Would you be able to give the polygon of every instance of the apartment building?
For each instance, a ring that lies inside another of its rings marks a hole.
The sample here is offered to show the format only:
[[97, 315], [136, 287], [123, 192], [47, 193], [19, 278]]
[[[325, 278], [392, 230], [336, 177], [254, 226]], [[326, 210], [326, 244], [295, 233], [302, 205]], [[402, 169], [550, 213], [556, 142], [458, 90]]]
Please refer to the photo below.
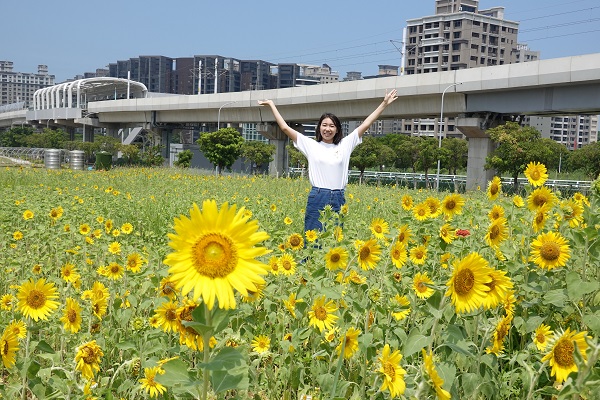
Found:
[[14, 71], [14, 65], [12, 61], [0, 61], [0, 106], [4, 106], [12, 104], [23, 103], [23, 107], [29, 107], [32, 101], [34, 92], [39, 89], [50, 86], [55, 85], [55, 76], [48, 74], [48, 69], [47, 65], [38, 65], [37, 73], [32, 73], [18, 72]]
[[571, 116], [527, 116], [521, 124], [534, 127], [541, 132], [542, 137], [549, 138], [559, 143], [564, 145], [570, 150], [576, 150], [590, 143], [597, 142], [598, 128], [598, 115], [573, 115]]

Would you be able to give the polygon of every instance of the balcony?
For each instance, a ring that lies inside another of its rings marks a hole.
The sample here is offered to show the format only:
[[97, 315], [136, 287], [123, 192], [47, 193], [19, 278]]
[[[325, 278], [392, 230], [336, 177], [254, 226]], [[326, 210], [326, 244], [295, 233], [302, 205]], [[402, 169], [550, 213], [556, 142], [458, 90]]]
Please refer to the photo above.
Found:
[[426, 46], [441, 45], [446, 44], [449, 42], [442, 37], [436, 37], [434, 38], [427, 38], [421, 39], [420, 44], [420, 46]]

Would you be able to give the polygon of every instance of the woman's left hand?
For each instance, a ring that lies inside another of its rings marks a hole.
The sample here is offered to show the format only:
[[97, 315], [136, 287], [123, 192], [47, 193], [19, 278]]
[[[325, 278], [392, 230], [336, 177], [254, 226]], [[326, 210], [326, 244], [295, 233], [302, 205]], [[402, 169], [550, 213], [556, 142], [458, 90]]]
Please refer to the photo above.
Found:
[[387, 90], [384, 99], [386, 106], [390, 104], [398, 98], [396, 89], [392, 89], [388, 94]]

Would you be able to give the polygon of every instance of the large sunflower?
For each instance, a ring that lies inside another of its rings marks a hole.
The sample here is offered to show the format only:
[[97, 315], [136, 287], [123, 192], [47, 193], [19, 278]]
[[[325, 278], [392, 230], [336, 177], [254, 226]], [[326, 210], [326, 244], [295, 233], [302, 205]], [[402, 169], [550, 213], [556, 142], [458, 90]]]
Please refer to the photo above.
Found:
[[485, 238], [486, 243], [491, 247], [497, 249], [502, 242], [508, 238], [508, 229], [507, 222], [506, 218], [502, 217], [492, 221], [489, 226]]
[[569, 328], [560, 336], [556, 336], [551, 349], [542, 359], [542, 362], [548, 361], [552, 369], [551, 376], [556, 376], [556, 382], [563, 383], [571, 372], [577, 372], [578, 368], [575, 362], [575, 348], [577, 347], [584, 362], [587, 361], [586, 351], [588, 347], [586, 340], [587, 332], [584, 331], [577, 333]]
[[383, 383], [380, 389], [381, 391], [388, 390], [392, 398], [398, 397], [403, 394], [406, 388], [406, 384], [404, 380], [404, 376], [406, 372], [400, 365], [400, 363], [402, 356], [399, 350], [391, 351], [389, 344], [386, 344], [383, 349], [381, 355], [378, 359], [380, 364], [378, 371], [382, 376]]
[[361, 268], [364, 270], [374, 269], [377, 262], [380, 260], [381, 248], [377, 243], [376, 239], [370, 239], [362, 244], [358, 249], [358, 262]]
[[286, 243], [286, 247], [290, 248], [293, 250], [299, 250], [303, 248], [304, 246], [304, 239], [301, 234], [295, 233], [293, 233], [287, 238]]
[[[279, 272], [285, 275], [292, 275], [295, 273], [297, 264], [292, 255], [288, 253], [284, 253], [279, 259]], [[253, 289], [249, 289], [247, 290], [251, 290]]]
[[533, 341], [539, 351], [544, 351], [548, 345], [549, 341], [551, 337], [554, 332], [551, 330], [550, 326], [544, 324], [540, 324], [536, 329], [533, 334]]
[[543, 186], [536, 189], [531, 192], [527, 199], [528, 207], [531, 211], [536, 211], [547, 204], [548, 209], [551, 209], [556, 201], [556, 196], [551, 190], [544, 186]]
[[430, 214], [429, 213], [429, 218], [435, 218], [439, 216], [442, 212], [442, 206], [440, 200], [436, 197], [430, 197], [426, 198], [425, 203], [429, 208]]
[[380, 239], [384, 239], [386, 234], [390, 233], [389, 226], [389, 225], [384, 219], [380, 218], [376, 218], [371, 221], [370, 229], [375, 238]]
[[449, 220], [454, 216], [462, 213], [462, 207], [464, 206], [465, 202], [464, 198], [459, 194], [454, 193], [446, 196], [442, 201], [442, 211]]
[[40, 319], [47, 320], [49, 315], [58, 308], [59, 304], [55, 299], [59, 296], [56, 287], [52, 282], [46, 283], [45, 279], [42, 278], [35, 282], [31, 279], [20, 286], [17, 296], [18, 300], [18, 308], [25, 317], [32, 318], [36, 321]]
[[333, 326], [339, 317], [334, 314], [338, 308], [332, 300], [326, 301], [326, 296], [321, 296], [316, 298], [308, 314], [309, 318], [309, 326], [315, 326], [322, 332], [325, 330], [330, 330]]
[[406, 263], [407, 259], [407, 251], [405, 246], [402, 242], [396, 241], [393, 245], [390, 250], [390, 254], [392, 262], [396, 268], [400, 268]]
[[13, 367], [16, 361], [16, 354], [19, 349], [19, 345], [17, 336], [13, 330], [6, 328], [0, 338], [0, 354], [2, 358], [3, 364], [5, 368], [9, 369]]
[[411, 210], [413, 206], [413, 198], [409, 195], [407, 194], [403, 196], [401, 200], [402, 206], [403, 209], [407, 211]]
[[419, 221], [423, 221], [430, 217], [431, 214], [430, 209], [426, 203], [420, 203], [416, 205], [412, 208], [414, 218]]
[[411, 230], [407, 224], [404, 224], [398, 228], [397, 242], [402, 243], [406, 248], [408, 245], [409, 241], [412, 234]]
[[59, 320], [63, 322], [63, 326], [65, 331], [69, 331], [72, 333], [77, 333], [81, 328], [82, 319], [81, 312], [81, 308], [77, 301], [72, 298], [66, 298], [66, 306], [63, 312], [63, 316]]
[[503, 207], [497, 204], [492, 207], [492, 208], [488, 213], [488, 217], [490, 221], [493, 221], [502, 217], [504, 217], [505, 213], [505, 211]]
[[329, 250], [329, 252], [325, 255], [326, 267], [330, 270], [345, 269], [347, 265], [348, 257], [348, 253], [345, 249], [340, 247], [336, 247]]
[[93, 379], [95, 372], [100, 370], [101, 357], [104, 355], [102, 349], [96, 344], [96, 340], [94, 340], [78, 347], [75, 359], [76, 365], [76, 369], [81, 372], [82, 376], [86, 379], [89, 380]]
[[527, 166], [524, 172], [525, 177], [526, 177], [531, 185], [535, 187], [541, 186], [545, 183], [548, 178], [547, 170], [544, 164], [537, 162], [530, 162]]
[[488, 266], [488, 262], [476, 252], [475, 252], [468, 255], [463, 259], [455, 262], [452, 275], [447, 284], [448, 288], [445, 295], [451, 297], [452, 302], [455, 306], [456, 312], [460, 313], [465, 312], [469, 312], [482, 306], [490, 289], [486, 284], [490, 283], [492, 279], [490, 275], [491, 270]]
[[360, 335], [361, 331], [353, 327], [350, 327], [344, 336], [340, 338], [340, 344], [335, 348], [339, 356], [342, 352], [343, 347], [343, 358], [347, 359], [351, 358], [355, 354], [359, 347], [358, 340], [358, 336]]
[[565, 266], [567, 261], [570, 257], [570, 248], [567, 240], [560, 235], [560, 233], [548, 232], [538, 236], [531, 244], [531, 255], [534, 263], [540, 267], [550, 270], [556, 268]]
[[254, 337], [254, 338], [251, 343], [252, 350], [260, 354], [269, 351], [270, 347], [270, 343], [271, 341], [269, 337], [265, 335], [261, 335]]
[[564, 220], [568, 222], [570, 228], [578, 227], [583, 221], [583, 215], [584, 209], [582, 204], [577, 202], [573, 198], [571, 199], [561, 201], [560, 206], [561, 211], [563, 215]]
[[439, 235], [445, 243], [451, 243], [455, 238], [456, 240], [456, 229], [454, 229], [448, 224], [444, 224], [440, 229]]
[[184, 296], [193, 290], [193, 297], [196, 301], [200, 296], [211, 310], [216, 299], [220, 308], [235, 308], [236, 304], [233, 289], [247, 296], [248, 290], [257, 291], [256, 285], [265, 283], [262, 275], [267, 274], [268, 266], [254, 259], [268, 253], [265, 247], [253, 247], [269, 237], [267, 233], [260, 231], [257, 220], [248, 221], [243, 208], [236, 212], [236, 205], [229, 207], [228, 203], [224, 203], [219, 210], [214, 200], [205, 200], [201, 211], [195, 203], [190, 211], [190, 219], [183, 215], [175, 219], [174, 228], [177, 234], [167, 234], [171, 241], [168, 245], [176, 251], [166, 256], [164, 263], [170, 266], [169, 273]]
[[484, 308], [489, 309], [494, 308], [501, 304], [506, 297], [513, 289], [513, 281], [506, 275], [506, 271], [492, 269], [489, 274], [491, 281], [485, 284], [490, 290], [488, 291], [483, 304]]
[[502, 191], [502, 185], [501, 180], [498, 176], [494, 176], [492, 180], [488, 183], [487, 191], [487, 195], [490, 200], [495, 200], [499, 196]]
[[433, 353], [428, 353], [422, 348], [422, 353], [424, 362], [423, 366], [427, 375], [431, 381], [431, 384], [436, 393], [438, 399], [443, 400], [450, 400], [451, 396], [449, 392], [442, 388], [444, 381], [440, 376], [435, 367], [433, 359]]
[[414, 264], [418, 265], [422, 265], [424, 264], [427, 257], [427, 249], [425, 245], [418, 245], [420, 246], [413, 247], [410, 251], [410, 259]]
[[139, 380], [142, 388], [149, 394], [150, 398], [158, 397], [158, 396], [163, 394], [167, 390], [165, 386], [155, 381], [156, 375], [165, 373], [163, 369], [159, 367], [149, 367], [144, 369], [144, 377]]
[[435, 292], [433, 288], [429, 287], [435, 283], [428, 277], [427, 272], [422, 273], [418, 273], [414, 275], [413, 282], [413, 289], [416, 295], [421, 299], [426, 299], [430, 297]]
[[492, 353], [498, 356], [502, 355], [504, 348], [504, 341], [510, 330], [513, 316], [509, 314], [505, 316], [498, 322], [492, 338], [492, 345], [485, 349], [487, 353]]
[[534, 217], [532, 221], [532, 227], [535, 233], [539, 232], [539, 231], [543, 230], [544, 227], [548, 218], [548, 208], [547, 206], [543, 206], [538, 209], [537, 210]]
[[179, 327], [178, 311], [179, 305], [172, 300], [171, 300], [162, 304], [155, 310], [155, 314], [157, 318], [157, 324], [166, 332], [176, 332]]

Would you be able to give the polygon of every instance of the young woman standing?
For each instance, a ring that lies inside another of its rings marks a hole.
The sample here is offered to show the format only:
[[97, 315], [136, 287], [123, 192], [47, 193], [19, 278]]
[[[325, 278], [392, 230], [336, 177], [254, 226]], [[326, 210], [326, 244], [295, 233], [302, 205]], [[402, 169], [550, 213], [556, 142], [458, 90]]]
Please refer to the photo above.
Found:
[[322, 115], [316, 128], [316, 140], [310, 139], [290, 127], [281, 115], [272, 100], [260, 100], [257, 104], [269, 106], [280, 129], [293, 141], [294, 145], [308, 160], [309, 180], [312, 186], [307, 201], [304, 230], [322, 230], [322, 225], [319, 220], [320, 212], [329, 204], [335, 212], [339, 212], [341, 207], [345, 202], [344, 190], [347, 184], [350, 156], [355, 147], [362, 142], [363, 135], [378, 118], [388, 105], [397, 99], [397, 91], [394, 89], [386, 94], [381, 104], [351, 133], [343, 138], [340, 120], [334, 115], [328, 112]]

